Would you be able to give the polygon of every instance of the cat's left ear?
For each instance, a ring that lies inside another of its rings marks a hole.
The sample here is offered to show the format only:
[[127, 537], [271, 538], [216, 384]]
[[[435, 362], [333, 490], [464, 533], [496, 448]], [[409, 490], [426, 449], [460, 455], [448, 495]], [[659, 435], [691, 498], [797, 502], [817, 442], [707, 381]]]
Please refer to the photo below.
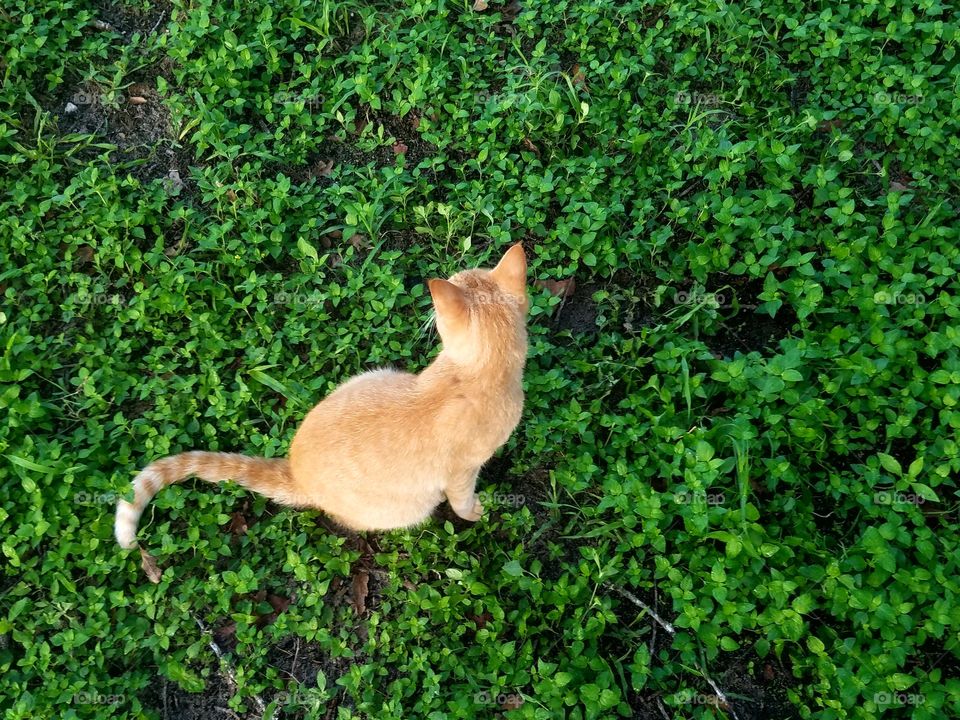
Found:
[[465, 296], [460, 288], [447, 280], [439, 279], [432, 279], [428, 281], [428, 286], [438, 318], [449, 326], [456, 328], [469, 322], [469, 313]]
[[518, 295], [524, 295], [526, 286], [526, 271], [527, 267], [525, 254], [522, 244], [517, 243], [506, 252], [498, 264], [490, 273], [493, 279], [504, 289]]

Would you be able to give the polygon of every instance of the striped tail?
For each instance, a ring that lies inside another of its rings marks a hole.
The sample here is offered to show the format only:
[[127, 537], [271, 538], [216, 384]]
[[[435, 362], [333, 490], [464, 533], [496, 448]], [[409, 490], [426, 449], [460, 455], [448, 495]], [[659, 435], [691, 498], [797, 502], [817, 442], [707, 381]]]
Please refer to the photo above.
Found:
[[118, 542], [125, 550], [137, 548], [136, 533], [140, 516], [153, 497], [163, 488], [192, 476], [215, 483], [230, 479], [247, 488], [282, 503], [289, 503], [294, 497], [289, 460], [246, 456], [239, 454], [198, 451], [192, 451], [156, 460], [145, 468], [133, 479], [134, 499], [132, 503], [122, 499], [118, 502], [115, 523], [115, 535]]

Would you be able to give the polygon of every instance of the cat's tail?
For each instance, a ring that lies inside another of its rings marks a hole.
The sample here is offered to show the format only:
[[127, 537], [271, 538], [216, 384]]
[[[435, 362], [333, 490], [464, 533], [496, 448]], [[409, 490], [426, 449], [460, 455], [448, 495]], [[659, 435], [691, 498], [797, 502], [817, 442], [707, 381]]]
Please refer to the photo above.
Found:
[[163, 488], [192, 476], [211, 482], [217, 483], [230, 479], [246, 488], [288, 505], [293, 499], [293, 481], [288, 460], [246, 456], [240, 454], [197, 451], [192, 451], [156, 460], [146, 467], [133, 479], [134, 499], [132, 503], [122, 499], [118, 502], [115, 523], [115, 535], [118, 542], [125, 550], [137, 548], [136, 533], [140, 516], [153, 497]]

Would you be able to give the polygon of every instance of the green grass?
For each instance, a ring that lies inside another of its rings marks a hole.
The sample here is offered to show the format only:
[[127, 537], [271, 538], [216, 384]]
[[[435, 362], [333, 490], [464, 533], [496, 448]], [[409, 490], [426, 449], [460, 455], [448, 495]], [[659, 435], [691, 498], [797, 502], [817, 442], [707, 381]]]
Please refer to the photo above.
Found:
[[[839, 4], [531, 0], [474, 11], [469, 0], [115, 3], [11, 0], [0, 13], [0, 335], [0, 709], [7, 718], [224, 717], [227, 705], [238, 717], [383, 718], [940, 718], [960, 715], [960, 574], [958, 570], [960, 382], [960, 84], [957, 57], [960, 11], [940, 1]], [[334, 534], [316, 513], [281, 510], [236, 488], [189, 483], [162, 492], [144, 518], [140, 535], [164, 572], [156, 586], [112, 539], [113, 504], [148, 460], [192, 448], [283, 455], [302, 415], [343, 379], [379, 364], [420, 370], [435, 350], [423, 280], [488, 262], [522, 239], [535, 280], [576, 278], [577, 292], [565, 300], [533, 287], [525, 416], [511, 441], [480, 477], [490, 514], [474, 527], [437, 519], [418, 529], [361, 538]], [[223, 660], [209, 647], [216, 629]]]

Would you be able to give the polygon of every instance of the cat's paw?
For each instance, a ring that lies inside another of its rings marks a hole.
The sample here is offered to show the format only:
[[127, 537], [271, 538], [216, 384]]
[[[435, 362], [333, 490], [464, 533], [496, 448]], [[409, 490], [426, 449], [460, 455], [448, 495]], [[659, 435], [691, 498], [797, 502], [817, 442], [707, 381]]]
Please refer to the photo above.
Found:
[[464, 519], [471, 522], [476, 522], [481, 518], [484, 512], [484, 507], [478, 498], [474, 495], [473, 505], [470, 509], [463, 511], [457, 511], [457, 514]]

